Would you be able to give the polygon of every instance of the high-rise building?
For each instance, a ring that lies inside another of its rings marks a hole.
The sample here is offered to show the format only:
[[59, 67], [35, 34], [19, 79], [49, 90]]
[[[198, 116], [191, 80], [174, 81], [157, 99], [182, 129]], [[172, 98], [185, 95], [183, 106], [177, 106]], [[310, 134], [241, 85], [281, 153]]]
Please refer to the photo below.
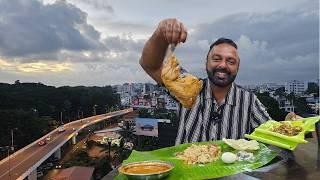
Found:
[[285, 91], [288, 95], [289, 94], [293, 92], [295, 94], [303, 94], [307, 89], [307, 85], [309, 85], [305, 82], [296, 80], [293, 80], [285, 82]]

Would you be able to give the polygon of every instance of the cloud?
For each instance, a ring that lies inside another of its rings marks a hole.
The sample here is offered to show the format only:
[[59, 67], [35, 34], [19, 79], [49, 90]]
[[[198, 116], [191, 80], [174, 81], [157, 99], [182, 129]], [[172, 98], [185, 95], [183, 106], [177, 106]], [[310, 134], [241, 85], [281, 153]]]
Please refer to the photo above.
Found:
[[[135, 8], [128, 8], [127, 3], [98, 0], [63, 0], [45, 3], [35, 0], [11, 0], [9, 1], [0, 1], [0, 29], [2, 33], [0, 37], [0, 81], [7, 81], [14, 82], [14, 80], [41, 82], [52, 85], [95, 85], [118, 84], [126, 82], [143, 82], [152, 81], [142, 69], [138, 63], [144, 44], [156, 27], [157, 21], [168, 14], [155, 13], [149, 16], [150, 9], [136, 13], [131, 13], [130, 9], [139, 10], [134, 2]], [[246, 5], [238, 4], [241, 10], [220, 13], [212, 18], [202, 13], [193, 15], [192, 21], [190, 18], [182, 18], [189, 29], [189, 35], [186, 43], [178, 46], [176, 53], [181, 65], [191, 73], [201, 77], [206, 77], [205, 66], [205, 60], [209, 46], [213, 41], [222, 36], [232, 38], [238, 43], [241, 60], [240, 71], [236, 81], [242, 84], [265, 82], [276, 82], [281, 83], [286, 80], [294, 79], [301, 80], [312, 80], [318, 77], [319, 67], [319, 56], [318, 49], [319, 29], [318, 2], [305, 1], [295, 6], [286, 1], [275, 10], [272, 5], [278, 1], [269, 4], [265, 2], [272, 10], [266, 8], [260, 12], [252, 7], [246, 12]], [[195, 22], [207, 22], [200, 24], [191, 24]], [[164, 5], [159, 2], [158, 6]], [[187, 17], [190, 15], [181, 15]]]
[[[201, 24], [194, 27], [194, 32], [189, 36], [188, 43], [181, 52], [181, 56], [193, 73], [203, 77], [207, 76], [203, 67], [196, 64], [205, 57], [209, 46], [209, 42], [211, 43], [220, 37], [226, 37], [235, 40], [238, 44], [241, 61], [240, 66], [240, 71], [236, 81], [245, 84], [252, 83], [273, 82], [282, 83], [287, 80], [295, 79], [302, 80], [313, 80], [319, 77], [319, 45], [318, 41], [319, 37], [319, 19], [317, 7], [308, 4], [298, 8], [285, 11], [278, 11], [266, 13], [239, 13], [226, 16], [210, 23]], [[207, 50], [203, 47], [208, 43]]]
[[69, 2], [73, 2], [71, 3], [76, 4], [81, 7], [82, 3], [84, 5], [86, 5], [95, 10], [99, 10], [110, 13], [114, 13], [114, 9], [107, 1], [103, 0], [72, 0]]
[[0, 30], [2, 33], [0, 37], [0, 55], [7, 57], [24, 57], [42, 54], [53, 53], [57, 53], [61, 50], [77, 51], [97, 49], [101, 46], [100, 37], [100, 33], [95, 30], [94, 27], [86, 23], [87, 14], [76, 7], [63, 1], [56, 1], [55, 3], [45, 5], [38, 1], [34, 0], [27, 1], [19, 0], [11, 0], [9, 1], [0, 1]]

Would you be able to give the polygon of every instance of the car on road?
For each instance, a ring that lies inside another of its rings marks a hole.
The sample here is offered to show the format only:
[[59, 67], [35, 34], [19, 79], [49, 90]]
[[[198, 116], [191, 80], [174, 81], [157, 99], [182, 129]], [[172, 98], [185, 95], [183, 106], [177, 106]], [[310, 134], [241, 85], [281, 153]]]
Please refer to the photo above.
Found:
[[48, 167], [53, 167], [54, 166], [53, 163], [50, 162], [45, 165]]
[[42, 171], [38, 171], [37, 174], [37, 178], [39, 178], [43, 176], [44, 175]]
[[46, 139], [46, 141], [50, 141], [51, 140], [51, 136], [47, 136]]
[[62, 132], [65, 131], [64, 125], [62, 125], [58, 127], [58, 132]]
[[46, 144], [46, 140], [44, 139], [41, 140], [37, 142], [39, 143], [36, 143], [40, 146], [42, 146]]

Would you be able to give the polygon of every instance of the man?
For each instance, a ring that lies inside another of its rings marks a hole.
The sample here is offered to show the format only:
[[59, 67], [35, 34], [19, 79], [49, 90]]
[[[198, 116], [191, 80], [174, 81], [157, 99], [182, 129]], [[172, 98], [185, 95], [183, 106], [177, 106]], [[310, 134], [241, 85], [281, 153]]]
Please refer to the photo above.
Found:
[[[203, 89], [198, 96], [195, 105], [190, 109], [185, 109], [180, 104], [179, 115], [180, 121], [176, 140], [176, 144], [202, 141], [217, 140], [224, 138], [232, 138], [234, 139], [243, 138], [245, 133], [251, 133], [258, 125], [267, 120], [271, 119], [263, 105], [254, 94], [238, 86], [234, 82], [239, 69], [240, 61], [237, 50], [237, 46], [231, 39], [220, 38], [210, 46], [206, 61], [206, 69], [208, 76], [204, 81]], [[187, 36], [187, 32], [183, 24], [175, 19], [167, 19], [160, 22], [157, 28], [145, 45], [142, 54], [140, 63], [144, 70], [155, 80], [162, 85], [161, 74], [162, 66], [168, 46], [171, 44], [185, 43]]]

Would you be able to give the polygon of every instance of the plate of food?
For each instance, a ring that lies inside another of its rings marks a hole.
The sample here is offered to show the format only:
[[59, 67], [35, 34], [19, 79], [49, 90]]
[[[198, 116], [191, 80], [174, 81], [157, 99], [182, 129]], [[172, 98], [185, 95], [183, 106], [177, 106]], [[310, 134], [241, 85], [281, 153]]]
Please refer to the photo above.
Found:
[[140, 179], [146, 179], [153, 180], [162, 179], [168, 176], [171, 172], [174, 167], [172, 164], [164, 161], [143, 161], [139, 162], [134, 162], [126, 164], [121, 166], [118, 170], [121, 174], [124, 174], [127, 178], [139, 180]]
[[[171, 169], [171, 173], [167, 177], [167, 179], [206, 179], [222, 177], [231, 175], [247, 171], [251, 171], [268, 163], [277, 156], [276, 152], [270, 149], [263, 144], [253, 140], [249, 141], [242, 139], [238, 140], [224, 139], [221, 141], [215, 141], [184, 144], [152, 151], [143, 152], [133, 151], [127, 160], [124, 161], [122, 166], [128, 165], [126, 164], [150, 161], [161, 161], [170, 163], [175, 167]], [[130, 178], [119, 169], [119, 175], [114, 179], [128, 179]]]
[[315, 124], [320, 120], [319, 116], [317, 117], [304, 118], [296, 121], [283, 121], [277, 122], [279, 121], [270, 120], [262, 124], [256, 128], [254, 132], [250, 134], [246, 134], [245, 137], [276, 146], [290, 150], [294, 150], [299, 143], [308, 143], [305, 139], [305, 134], [315, 130]]

